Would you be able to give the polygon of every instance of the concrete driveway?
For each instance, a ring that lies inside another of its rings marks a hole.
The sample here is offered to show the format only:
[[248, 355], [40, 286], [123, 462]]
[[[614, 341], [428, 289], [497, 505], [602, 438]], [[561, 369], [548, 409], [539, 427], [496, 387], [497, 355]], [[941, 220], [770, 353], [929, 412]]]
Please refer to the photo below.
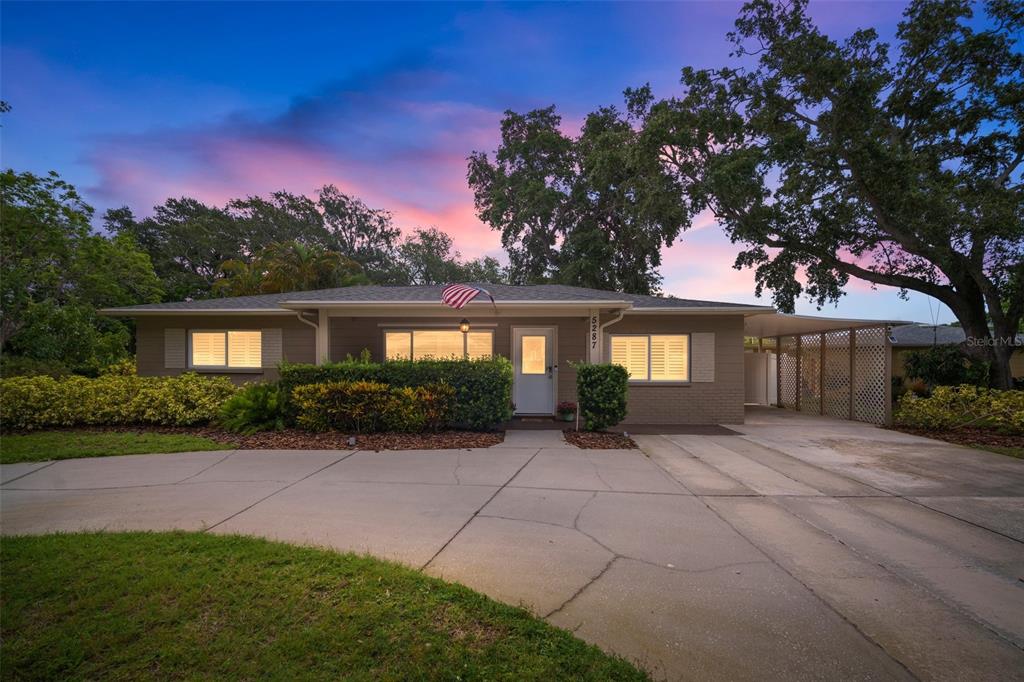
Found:
[[253, 534], [391, 558], [529, 609], [581, 637], [637, 661], [659, 679], [1022, 679], [1024, 673], [1024, 462], [861, 425], [772, 410], [753, 411], [735, 436], [637, 435], [643, 451], [581, 451], [566, 446], [554, 432], [511, 432], [504, 446], [481, 450], [404, 452], [248, 451], [136, 456], [1, 466], [0, 523], [5, 534], [87, 529], [184, 529]]

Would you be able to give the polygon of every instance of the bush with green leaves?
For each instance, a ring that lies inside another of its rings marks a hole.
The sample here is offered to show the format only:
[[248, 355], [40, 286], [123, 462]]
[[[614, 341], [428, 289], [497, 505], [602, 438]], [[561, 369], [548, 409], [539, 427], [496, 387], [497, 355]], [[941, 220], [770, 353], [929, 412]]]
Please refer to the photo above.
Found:
[[73, 373], [64, 363], [56, 360], [42, 360], [30, 357], [5, 353], [0, 360], [0, 376], [7, 378], [21, 376], [38, 376], [43, 375], [55, 378], [68, 376]]
[[141, 377], [134, 375], [109, 374], [94, 378], [75, 376], [56, 378], [45, 376], [0, 378], [0, 423], [4, 430], [24, 430], [85, 425], [116, 425], [147, 424], [184, 426], [208, 423], [216, 417], [221, 406], [238, 389], [228, 378], [200, 376], [192, 372], [173, 377]]
[[628, 372], [624, 367], [614, 364], [573, 364], [577, 374], [577, 392], [579, 407], [579, 416], [584, 429], [592, 431], [599, 431], [615, 425], [624, 420], [627, 414]]
[[990, 428], [1003, 433], [1024, 434], [1024, 392], [1016, 390], [1001, 391], [964, 384], [957, 386], [936, 386], [929, 397], [922, 397], [910, 392], [901, 397], [894, 415], [896, 425], [928, 429], [945, 430], [968, 426]]
[[448, 423], [457, 428], [487, 429], [509, 420], [512, 414], [512, 365], [506, 358], [496, 357], [492, 359], [393, 361], [381, 363], [368, 362], [364, 358], [320, 365], [286, 364], [281, 367], [280, 384], [286, 400], [285, 412], [286, 422], [295, 423], [297, 409], [294, 399], [294, 390], [297, 386], [338, 381], [366, 381], [382, 383], [394, 388], [417, 387], [446, 384], [455, 392]]
[[393, 431], [416, 432], [438, 429], [447, 424], [450, 418], [454, 389], [446, 384], [436, 384], [414, 387], [392, 387], [380, 382], [361, 381], [336, 381], [296, 386], [291, 393], [297, 411], [296, 422], [301, 427], [319, 431], [335, 429], [347, 432], [364, 433], [386, 430]]
[[219, 425], [229, 430], [245, 434], [250, 434], [260, 431], [281, 430], [284, 426], [280, 389], [276, 383], [252, 383], [244, 386], [224, 402], [220, 409], [217, 421]]
[[908, 379], [920, 379], [930, 386], [951, 386], [967, 384], [987, 387], [989, 379], [989, 363], [972, 359], [966, 356], [957, 345], [947, 344], [934, 346], [923, 350], [907, 352], [905, 358], [905, 373]]

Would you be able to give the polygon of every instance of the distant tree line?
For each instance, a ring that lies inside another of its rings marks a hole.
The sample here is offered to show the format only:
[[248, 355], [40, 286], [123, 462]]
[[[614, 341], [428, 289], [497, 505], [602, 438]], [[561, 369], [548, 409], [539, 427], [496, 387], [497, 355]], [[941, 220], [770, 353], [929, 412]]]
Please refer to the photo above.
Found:
[[3, 373], [93, 373], [133, 352], [132, 322], [99, 315], [100, 308], [221, 296], [251, 295], [368, 284], [438, 284], [456, 281], [504, 281], [507, 274], [495, 258], [463, 259], [448, 235], [436, 228], [420, 228], [402, 240], [389, 212], [375, 209], [329, 185], [320, 189], [315, 199], [286, 192], [229, 201], [225, 207], [210, 206], [192, 198], [173, 198], [156, 207], [150, 217], [137, 218], [127, 206], [106, 211], [100, 231], [92, 229], [93, 210], [72, 186], [53, 173], [43, 176], [7, 169], [0, 177], [0, 323]]

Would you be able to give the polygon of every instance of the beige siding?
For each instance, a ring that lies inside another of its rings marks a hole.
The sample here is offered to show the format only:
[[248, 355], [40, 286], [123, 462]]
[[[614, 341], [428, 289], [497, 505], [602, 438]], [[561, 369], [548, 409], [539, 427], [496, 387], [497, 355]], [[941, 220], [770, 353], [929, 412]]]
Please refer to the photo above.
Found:
[[[714, 334], [714, 366], [713, 381], [658, 385], [631, 382], [629, 389], [627, 424], [691, 424], [742, 423], [744, 418], [744, 390], [743, 319], [741, 315], [707, 315], [703, 316], [683, 315], [626, 315], [623, 320], [608, 327], [604, 334], [627, 333], [707, 333]], [[602, 322], [608, 321], [609, 317], [604, 316]]]
[[[557, 401], [575, 401], [575, 371], [569, 366], [569, 362], [582, 362], [586, 354], [587, 317], [557, 317], [511, 318], [491, 317], [470, 319], [480, 324], [479, 329], [494, 329], [495, 353], [511, 359], [512, 342], [511, 337], [511, 327], [552, 327], [556, 329]], [[330, 318], [330, 360], [335, 361], [342, 360], [348, 355], [357, 356], [365, 349], [369, 350], [374, 361], [383, 358], [384, 329], [391, 327], [413, 327], [424, 324], [424, 328], [435, 328], [444, 323], [456, 328], [462, 316], [458, 315], [449, 318], [434, 317], [426, 318], [404, 317], [340, 317]]]
[[[261, 329], [270, 328], [281, 329], [281, 344], [283, 359], [291, 362], [312, 363], [315, 359], [314, 329], [290, 315], [217, 316], [213, 315], [200, 315], [184, 316], [166, 316], [142, 317], [137, 320], [137, 365], [139, 374], [146, 376], [163, 376], [180, 374], [188, 370], [184, 368], [169, 368], [165, 366], [165, 329], [201, 330], [206, 329]], [[212, 374], [223, 374], [238, 382], [277, 378], [278, 372], [275, 366], [249, 372], [202, 372]]]

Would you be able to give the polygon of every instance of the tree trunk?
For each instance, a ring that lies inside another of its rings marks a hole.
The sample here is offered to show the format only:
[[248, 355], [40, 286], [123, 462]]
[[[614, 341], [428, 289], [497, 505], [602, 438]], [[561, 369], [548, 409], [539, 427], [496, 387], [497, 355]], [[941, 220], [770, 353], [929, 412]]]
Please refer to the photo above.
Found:
[[994, 335], [983, 313], [980, 318], [976, 315], [958, 316], [967, 338], [961, 348], [969, 358], [989, 363], [989, 384], [991, 388], [1005, 390], [1013, 387], [1010, 365], [1010, 359], [1013, 349], [1012, 345], [1014, 333], [996, 330]]

